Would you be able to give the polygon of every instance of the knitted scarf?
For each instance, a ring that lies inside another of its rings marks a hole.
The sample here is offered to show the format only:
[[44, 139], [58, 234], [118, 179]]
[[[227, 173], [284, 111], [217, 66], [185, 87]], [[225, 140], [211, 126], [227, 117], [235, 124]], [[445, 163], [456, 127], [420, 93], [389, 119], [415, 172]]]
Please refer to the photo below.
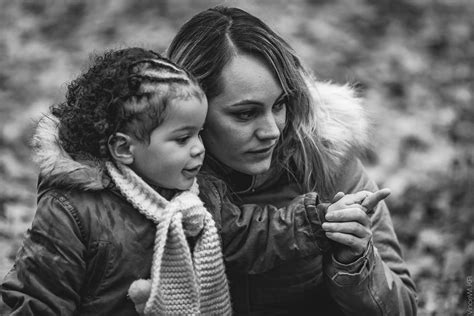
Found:
[[[125, 165], [107, 162], [106, 167], [112, 180], [125, 198], [142, 214], [156, 224], [156, 234], [154, 244], [154, 251], [151, 272], [151, 290], [144, 309], [144, 315], [231, 315], [230, 298], [218, 233], [211, 215], [204, 207], [202, 202], [197, 195], [199, 191], [196, 180], [189, 191], [185, 191], [177, 195], [169, 201], [162, 197], [141, 178]], [[199, 236], [192, 254], [185, 236]]]

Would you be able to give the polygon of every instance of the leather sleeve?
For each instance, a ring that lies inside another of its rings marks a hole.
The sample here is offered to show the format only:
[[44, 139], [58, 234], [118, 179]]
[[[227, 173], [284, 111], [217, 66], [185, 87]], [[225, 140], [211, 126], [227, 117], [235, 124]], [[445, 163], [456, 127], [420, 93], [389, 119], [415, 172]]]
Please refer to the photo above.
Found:
[[[218, 183], [214, 188], [214, 197], [220, 200], [219, 206], [208, 208], [213, 215], [221, 235], [224, 255], [227, 267], [241, 271], [245, 271], [249, 274], [258, 274], [269, 270], [287, 260], [320, 254], [328, 250], [330, 245], [329, 241], [325, 236], [321, 226], [327, 208], [327, 204], [321, 204], [316, 193], [310, 193], [296, 197], [288, 206], [280, 208], [270, 205], [245, 204], [237, 206], [226, 195], [225, 184]], [[201, 193], [205, 186], [201, 186]]]
[[83, 241], [84, 236], [73, 209], [64, 196], [48, 193], [39, 200], [36, 214], [31, 227], [28, 231], [22, 246], [17, 254], [14, 266], [6, 276], [1, 286], [1, 292], [4, 302], [12, 308], [11, 315], [73, 315], [80, 302], [80, 292], [86, 267], [84, 259], [85, 247]]
[[[347, 315], [416, 315], [417, 307], [417, 301], [415, 285], [410, 276], [407, 266], [402, 258], [400, 246], [395, 233], [388, 209], [385, 202], [380, 202], [371, 218], [373, 239], [366, 252], [363, 256], [354, 262], [346, 265], [338, 262], [331, 256], [325, 259], [325, 271], [328, 278], [328, 283], [332, 296]], [[349, 194], [363, 190], [374, 191], [378, 189], [375, 183], [371, 181], [359, 160], [354, 160], [347, 163], [342, 173], [339, 190]]]

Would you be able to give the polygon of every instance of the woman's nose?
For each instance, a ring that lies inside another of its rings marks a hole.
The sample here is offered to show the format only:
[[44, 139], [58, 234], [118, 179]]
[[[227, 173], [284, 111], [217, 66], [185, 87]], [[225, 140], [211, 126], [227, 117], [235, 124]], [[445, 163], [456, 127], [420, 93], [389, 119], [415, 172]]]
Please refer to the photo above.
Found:
[[201, 137], [199, 136], [194, 142], [194, 143], [191, 149], [191, 156], [195, 157], [204, 154], [205, 150]]
[[267, 115], [264, 119], [257, 123], [260, 125], [257, 127], [256, 134], [258, 138], [262, 140], [275, 139], [279, 138], [280, 134], [280, 130], [278, 126], [277, 122], [275, 118], [272, 113], [272, 115]]

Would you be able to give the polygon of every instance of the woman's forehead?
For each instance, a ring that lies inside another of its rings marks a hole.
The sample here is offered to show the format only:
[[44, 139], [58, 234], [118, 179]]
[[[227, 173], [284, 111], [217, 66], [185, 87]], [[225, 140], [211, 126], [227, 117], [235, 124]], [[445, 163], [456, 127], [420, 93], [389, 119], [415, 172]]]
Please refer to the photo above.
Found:
[[233, 57], [223, 69], [221, 74], [222, 86], [223, 88], [221, 94], [217, 96], [232, 101], [248, 98], [254, 98], [261, 99], [277, 97], [281, 94], [282, 89], [280, 84], [272, 69], [262, 59], [246, 54], [240, 54]]

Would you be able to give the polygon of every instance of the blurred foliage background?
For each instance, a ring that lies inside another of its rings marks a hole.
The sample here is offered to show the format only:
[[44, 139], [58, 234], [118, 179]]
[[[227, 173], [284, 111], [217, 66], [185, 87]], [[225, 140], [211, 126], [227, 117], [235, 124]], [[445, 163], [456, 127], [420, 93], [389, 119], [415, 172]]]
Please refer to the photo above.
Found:
[[[391, 188], [393, 193], [388, 202], [405, 257], [418, 288], [420, 315], [459, 315], [467, 313], [469, 292], [472, 300], [472, 283], [474, 256], [474, 99], [474, 2], [470, 0], [304, 0], [218, 1], [190, 0], [85, 1], [79, 0], [0, 0], [0, 278], [10, 269], [23, 235], [34, 217], [37, 170], [31, 161], [28, 145], [36, 119], [52, 104], [64, 99], [65, 84], [86, 68], [89, 54], [109, 48], [140, 46], [164, 52], [179, 27], [198, 11], [219, 4], [241, 7], [261, 18], [285, 38], [320, 79], [354, 84], [366, 99], [366, 106], [375, 123], [372, 136], [373, 148], [364, 160], [368, 169], [379, 185]], [[0, 314], [6, 313], [6, 307], [0, 302]]]

